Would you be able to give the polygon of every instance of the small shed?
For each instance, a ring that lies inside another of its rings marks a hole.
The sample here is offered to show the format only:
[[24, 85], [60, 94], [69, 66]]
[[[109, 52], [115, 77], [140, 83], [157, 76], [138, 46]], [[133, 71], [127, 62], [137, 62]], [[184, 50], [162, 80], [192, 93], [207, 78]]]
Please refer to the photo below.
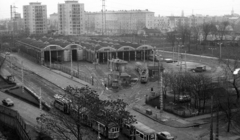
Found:
[[159, 66], [158, 65], [152, 66], [154, 65], [149, 65], [151, 66], [148, 66], [149, 73], [149, 77], [154, 77], [158, 76], [159, 70]]

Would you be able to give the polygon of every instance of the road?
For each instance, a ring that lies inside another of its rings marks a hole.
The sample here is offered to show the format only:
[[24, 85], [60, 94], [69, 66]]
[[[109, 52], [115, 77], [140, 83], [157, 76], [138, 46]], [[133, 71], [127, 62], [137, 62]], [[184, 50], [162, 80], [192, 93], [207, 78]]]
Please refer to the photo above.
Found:
[[64, 77], [50, 70], [49, 69], [42, 66], [26, 58], [19, 54], [13, 54], [15, 53], [11, 54], [13, 63], [17, 63], [20, 68], [21, 66], [21, 62], [23, 62], [23, 64], [24, 68], [35, 73], [40, 76], [44, 78], [45, 79], [49, 80], [50, 82], [54, 83], [60, 87], [64, 88], [67, 86], [65, 85], [70, 85], [74, 86], [81, 87], [85, 86], [85, 84], [81, 84], [78, 82], [71, 80], [70, 78]]
[[[34, 74], [26, 74], [26, 79], [29, 75], [29, 81], [32, 81], [32, 86], [30, 87], [36, 87], [33, 89], [38, 90], [39, 88], [37, 87], [41, 86], [43, 90], [46, 94], [44, 94], [44, 99], [48, 99], [47, 98], [51, 99], [54, 94], [60, 91], [52, 89], [53, 88], [52, 83], [59, 84], [63, 87], [67, 87], [70, 83], [71, 86], [71, 83], [65, 81], [67, 78], [55, 73], [50, 71], [49, 69], [39, 66], [34, 66], [38, 64], [32, 64], [34, 63], [30, 61], [25, 59], [20, 56], [16, 55], [16, 58], [20, 61], [16, 61], [19, 62], [24, 61], [24, 66], [25, 66], [29, 69], [34, 71], [38, 69], [36, 73], [43, 75], [42, 77], [52, 82], [48, 83], [45, 81], [39, 80], [42, 78], [40, 77], [34, 77], [33, 78]], [[145, 84], [135, 83], [137, 84], [133, 86], [125, 89], [123, 89], [118, 92], [107, 91], [103, 92], [103, 96], [106, 96], [107, 98], [114, 99], [121, 98], [129, 104], [130, 110], [132, 106], [132, 105], [136, 104], [141, 101], [141, 102], [144, 101], [145, 97], [146, 94], [149, 93], [151, 87], [157, 87], [157, 82], [153, 83], [151, 83]], [[134, 115], [136, 115], [137, 120], [143, 123], [156, 130], [157, 131], [167, 131], [171, 132], [174, 136], [177, 136], [177, 140], [193, 140], [198, 138], [199, 132], [192, 129], [188, 129], [168, 127], [164, 125], [157, 123], [150, 119], [132, 110], [129, 111]], [[49, 72], [58, 78], [58, 80], [55, 80], [51, 78], [53, 76], [45, 76], [50, 74], [48, 74]], [[89, 64], [89, 68], [91, 69], [95, 66]], [[18, 78], [20, 74], [18, 70], [17, 76]], [[76, 82], [69, 80], [74, 83]]]
[[41, 113], [40, 109], [34, 106], [30, 105], [27, 103], [23, 101], [18, 99], [18, 98], [13, 97], [5, 93], [1, 92], [0, 93], [0, 99], [1, 101], [6, 98], [11, 98], [13, 100], [14, 104], [14, 106], [10, 108], [17, 111], [18, 111], [20, 115], [24, 118], [26, 122], [32, 125], [37, 125], [36, 118], [37, 117], [41, 114]]

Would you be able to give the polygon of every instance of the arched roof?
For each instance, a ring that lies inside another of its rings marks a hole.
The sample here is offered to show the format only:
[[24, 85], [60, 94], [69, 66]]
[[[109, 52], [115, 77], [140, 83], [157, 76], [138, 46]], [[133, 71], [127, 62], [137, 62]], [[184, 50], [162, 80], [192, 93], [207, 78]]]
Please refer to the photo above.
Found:
[[145, 50], [149, 49], [153, 49], [153, 47], [149, 45], [142, 45], [138, 47], [135, 49], [141, 50], [145, 49]]
[[121, 47], [117, 50], [121, 51], [128, 50], [126, 51], [130, 50], [134, 50], [136, 49], [130, 46], [123, 46]]
[[52, 45], [49, 45], [43, 48], [43, 50], [63, 50], [63, 49], [60, 45], [56, 45], [50, 44]]
[[112, 47], [108, 47], [110, 46], [106, 47], [102, 47], [97, 51], [103, 52], [112, 51], [116, 51], [116, 49]]
[[66, 46], [65, 45], [64, 49], [83, 49], [83, 47], [81, 45], [77, 44], [70, 44]]

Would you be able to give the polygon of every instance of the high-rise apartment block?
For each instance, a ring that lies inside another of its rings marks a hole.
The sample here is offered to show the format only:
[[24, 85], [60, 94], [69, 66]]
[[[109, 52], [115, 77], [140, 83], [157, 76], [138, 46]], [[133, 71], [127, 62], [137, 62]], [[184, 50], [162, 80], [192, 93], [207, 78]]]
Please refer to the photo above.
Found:
[[66, 2], [62, 4], [58, 4], [59, 26], [58, 25], [59, 34], [68, 35], [79, 35], [84, 33], [84, 25], [85, 27], [84, 18], [84, 4], [81, 4], [76, 1], [70, 0], [72, 1], [64, 1]]
[[23, 8], [24, 27], [26, 32], [32, 34], [42, 34], [47, 33], [47, 9], [46, 5], [41, 5], [41, 3], [39, 2], [32, 2], [28, 5], [24, 5]]
[[97, 14], [98, 13], [92, 12], [85, 12], [85, 31], [88, 32], [94, 32], [95, 30], [95, 18]]
[[[147, 10], [122, 10], [118, 11], [105, 11], [104, 13], [100, 12], [92, 13], [87, 12], [85, 17], [90, 17], [90, 21], [86, 19], [86, 22], [88, 23], [84, 23], [90, 27], [94, 27], [96, 31], [100, 33], [102, 32], [105, 34], [118, 34], [137, 33], [137, 31], [142, 29], [146, 27], [146, 28], [150, 29], [154, 28], [154, 12], [151, 12]], [[92, 20], [91, 18], [94, 14], [95, 16], [95, 20]], [[93, 24], [89, 22], [95, 22], [95, 26], [91, 26]], [[88, 29], [91, 30], [91, 28]]]
[[50, 14], [48, 21], [48, 29], [51, 30], [58, 30], [58, 22], [59, 24], [58, 19], [58, 14], [56, 13], [52, 13], [54, 14]]

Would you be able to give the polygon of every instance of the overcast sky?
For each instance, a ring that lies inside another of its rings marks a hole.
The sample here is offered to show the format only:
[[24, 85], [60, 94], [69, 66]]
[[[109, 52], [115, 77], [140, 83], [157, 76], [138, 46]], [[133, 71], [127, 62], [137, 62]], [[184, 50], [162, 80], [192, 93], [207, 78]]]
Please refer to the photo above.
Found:
[[[143, 9], [147, 9], [151, 11], [155, 12], [155, 15], [168, 16], [172, 15], [177, 16], [181, 15], [181, 11], [184, 10], [185, 16], [194, 13], [194, 14], [211, 15], [223, 15], [231, 13], [232, 8], [234, 8], [235, 13], [240, 14], [240, 0], [105, 0], [106, 10], [124, 10]], [[27, 5], [31, 2], [40, 2], [44, 5], [47, 5], [47, 15], [57, 12], [57, 3], [64, 3], [65, 0], [0, 0], [0, 19], [10, 18], [10, 5], [16, 4], [14, 5], [17, 7], [16, 12], [22, 13], [22, 9], [23, 5]], [[102, 7], [102, 0], [79, 0], [79, 3], [85, 3], [85, 11], [90, 11], [94, 12], [96, 11], [100, 11]]]

